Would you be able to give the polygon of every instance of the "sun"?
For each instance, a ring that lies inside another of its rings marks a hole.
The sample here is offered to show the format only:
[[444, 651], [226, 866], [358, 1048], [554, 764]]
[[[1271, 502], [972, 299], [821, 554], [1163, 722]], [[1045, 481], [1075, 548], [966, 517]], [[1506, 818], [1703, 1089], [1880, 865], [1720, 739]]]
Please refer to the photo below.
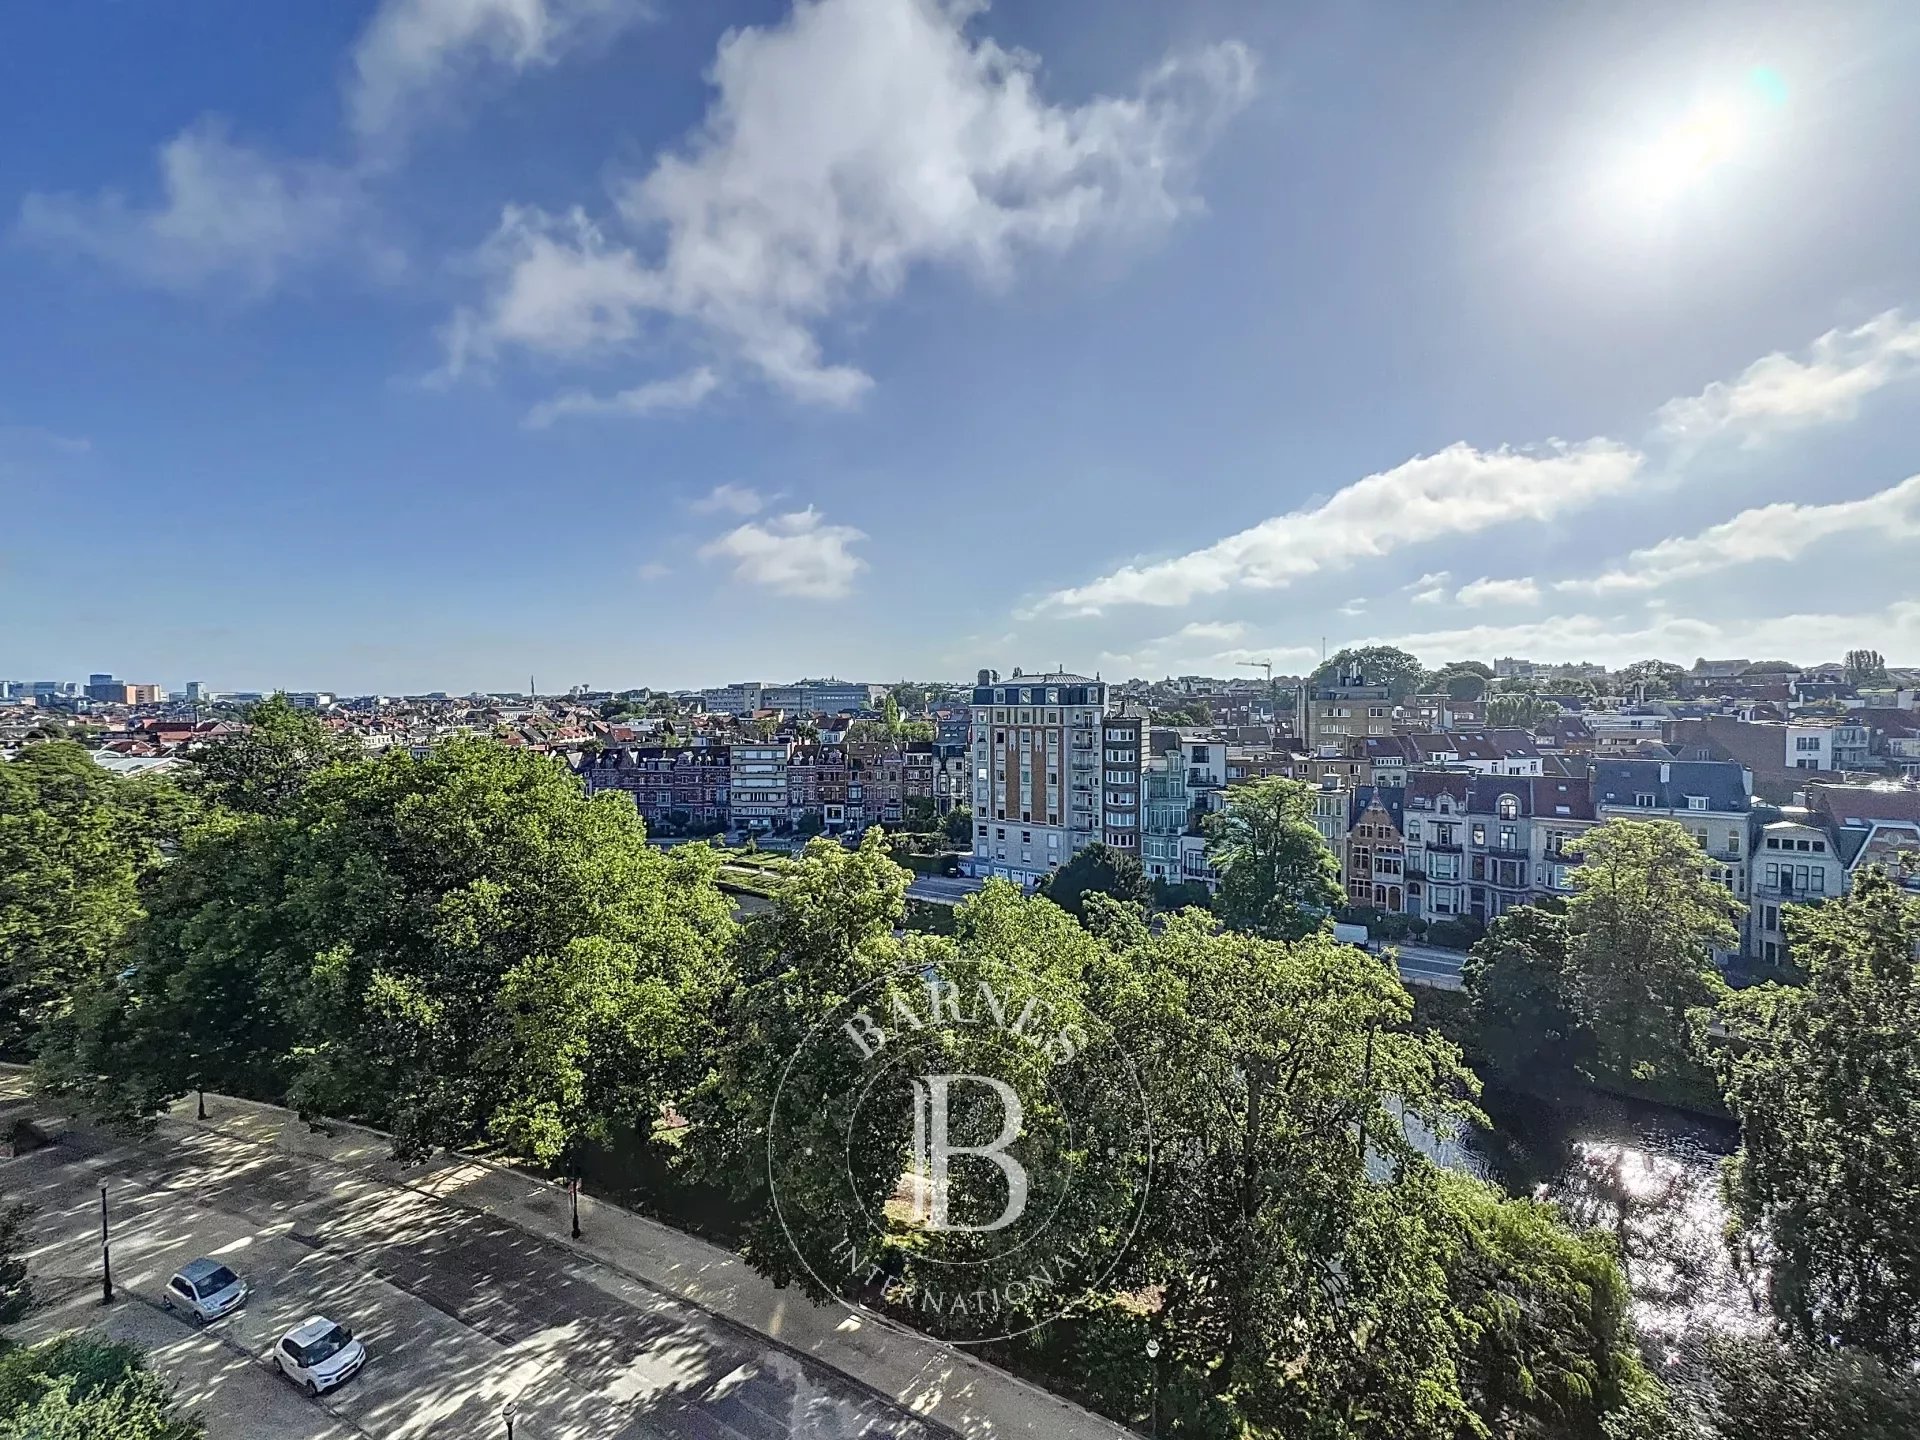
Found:
[[1682, 113], [1653, 129], [1652, 133], [1623, 145], [1606, 169], [1602, 192], [1606, 205], [1626, 214], [1666, 214], [1687, 198], [1710, 185], [1722, 172], [1755, 159], [1768, 133], [1771, 112], [1785, 103], [1786, 87], [1777, 72], [1764, 68], [1751, 71], [1742, 85], [1697, 98]]

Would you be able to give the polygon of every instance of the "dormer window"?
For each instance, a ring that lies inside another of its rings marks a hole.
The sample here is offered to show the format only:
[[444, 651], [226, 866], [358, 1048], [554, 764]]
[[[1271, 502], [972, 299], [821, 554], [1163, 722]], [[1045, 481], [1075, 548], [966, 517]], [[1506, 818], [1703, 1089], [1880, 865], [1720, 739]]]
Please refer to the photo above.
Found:
[[1696, 811], [1704, 811], [1708, 808], [1706, 796], [1688, 795], [1687, 800], [1689, 810]]
[[1519, 818], [1519, 803], [1516, 795], [1510, 794], [1501, 794], [1496, 803], [1496, 812], [1499, 819], [1504, 820], [1513, 820]]

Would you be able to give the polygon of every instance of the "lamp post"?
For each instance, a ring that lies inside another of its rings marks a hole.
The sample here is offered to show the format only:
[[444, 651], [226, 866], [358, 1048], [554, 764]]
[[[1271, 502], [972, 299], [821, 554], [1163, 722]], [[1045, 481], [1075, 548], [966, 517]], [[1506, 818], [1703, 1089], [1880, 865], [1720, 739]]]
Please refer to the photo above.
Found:
[[108, 1187], [106, 1182], [100, 1182], [102, 1273], [102, 1305], [112, 1304], [115, 1298], [111, 1270], [108, 1205]]
[[205, 1093], [203, 1089], [196, 1091], [197, 1099], [197, 1119], [203, 1122], [207, 1120], [208, 1116], [205, 1103]]
[[1149, 1338], [1145, 1343], [1144, 1350], [1150, 1364], [1151, 1385], [1150, 1436], [1157, 1438], [1157, 1412], [1158, 1374], [1157, 1359], [1161, 1348], [1157, 1338]]
[[577, 1240], [581, 1238], [582, 1232], [579, 1216], [579, 1197], [580, 1181], [578, 1175], [569, 1180], [569, 1190], [571, 1206], [571, 1238]]
[[507, 1402], [503, 1407], [502, 1413], [505, 1421], [507, 1440], [514, 1440], [515, 1427], [514, 1422], [515, 1408], [513, 1402]]

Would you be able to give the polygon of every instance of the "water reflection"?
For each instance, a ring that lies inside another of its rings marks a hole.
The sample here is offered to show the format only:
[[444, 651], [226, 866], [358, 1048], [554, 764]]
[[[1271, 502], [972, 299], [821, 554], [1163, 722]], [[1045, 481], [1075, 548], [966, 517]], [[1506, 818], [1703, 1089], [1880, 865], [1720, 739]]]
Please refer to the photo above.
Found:
[[1719, 1165], [1738, 1143], [1733, 1126], [1677, 1110], [1588, 1093], [1556, 1100], [1489, 1088], [1480, 1102], [1492, 1125], [1444, 1138], [1408, 1131], [1422, 1148], [1442, 1162], [1499, 1184], [1510, 1193], [1556, 1200], [1577, 1223], [1606, 1228], [1615, 1235], [1636, 1300], [1636, 1320], [1648, 1337], [1674, 1337], [1692, 1324], [1726, 1330], [1758, 1329], [1762, 1321], [1756, 1297], [1734, 1268], [1724, 1237], [1727, 1215], [1719, 1190]]

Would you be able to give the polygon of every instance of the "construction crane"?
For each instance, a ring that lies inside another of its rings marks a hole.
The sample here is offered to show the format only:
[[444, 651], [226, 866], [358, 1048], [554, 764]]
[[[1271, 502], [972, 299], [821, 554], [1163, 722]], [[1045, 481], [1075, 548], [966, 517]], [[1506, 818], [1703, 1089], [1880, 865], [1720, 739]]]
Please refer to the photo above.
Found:
[[1236, 662], [1238, 665], [1248, 668], [1259, 668], [1264, 671], [1269, 690], [1271, 690], [1273, 679], [1273, 666], [1270, 660]]

